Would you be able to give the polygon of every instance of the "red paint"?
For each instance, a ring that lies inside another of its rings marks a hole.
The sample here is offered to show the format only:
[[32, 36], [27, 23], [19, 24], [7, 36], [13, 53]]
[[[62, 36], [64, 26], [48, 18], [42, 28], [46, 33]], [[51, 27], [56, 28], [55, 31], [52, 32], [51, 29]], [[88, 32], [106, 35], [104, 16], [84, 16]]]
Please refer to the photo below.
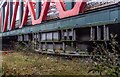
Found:
[[15, 24], [17, 13], [19, 2], [15, 2], [15, 6], [12, 19], [11, 22], [11, 29], [12, 31], [15, 27]]
[[[55, 2], [57, 10], [59, 11], [59, 18], [63, 18], [71, 16], [77, 15], [80, 13], [78, 12], [83, 12], [84, 10], [85, 2], [86, 4], [85, 0], [81, 0], [80, 2], [80, 0], [77, 2], [76, 3], [74, 7], [72, 8], [74, 9], [68, 10], [66, 12], [65, 7], [65, 5], [63, 1], [64, 0], [58, 0], [61, 2], [56, 2], [53, 0], [51, 1], [54, 2]], [[45, 20], [47, 15], [48, 9], [50, 5], [50, 2], [47, 0], [46, 1], [43, 6], [41, 12], [39, 19], [36, 20], [36, 18], [35, 14], [36, 14], [34, 10], [32, 2], [31, 2], [28, 0], [27, 1], [25, 8], [28, 8], [30, 12], [32, 21], [32, 25], [39, 24], [43, 21], [41, 20]], [[25, 23], [26, 23], [25, 19], [26, 19], [25, 15], [27, 14], [25, 10], [23, 20], [21, 26], [18, 28], [22, 28], [24, 24]]]
[[6, 51], [2, 53], [5, 55], [7, 55], [9, 53]]
[[80, 13], [78, 12], [83, 12], [84, 10], [84, 8], [83, 8], [85, 5], [85, 0], [78, 0], [78, 2], [76, 2], [76, 3], [73, 8], [74, 9], [69, 10], [65, 11], [67, 10], [64, 10], [63, 6], [65, 6], [64, 2], [63, 4], [63, 0], [59, 0], [62, 2], [55, 2], [57, 9], [59, 12], [59, 17], [62, 18], [63, 18], [71, 16], [78, 15]]
[[[27, 23], [28, 13], [30, 12], [32, 23], [32, 25], [39, 24], [44, 20], [46, 20], [47, 15], [49, 8], [50, 4], [49, 0], [45, 0], [47, 1], [43, 4], [42, 9], [40, 15], [40, 16], [37, 20], [36, 17], [36, 13], [34, 9], [35, 9], [35, 4], [34, 2], [30, 2], [30, 0], [26, 0], [26, 2], [24, 6], [25, 6], [25, 7], [23, 15], [22, 23], [20, 24], [19, 28], [22, 28], [24, 24], [25, 25]], [[74, 6], [71, 10], [66, 10], [66, 7], [63, 1], [64, 0], [59, 0], [59, 2], [57, 2], [53, 0], [50, 1], [53, 3], [55, 3], [57, 9], [59, 13], [59, 18], [63, 18], [72, 16], [77, 15], [81, 12], [84, 12], [84, 8], [86, 4], [85, 0], [78, 0]], [[19, 2], [17, 1], [14, 3], [15, 5], [14, 11], [11, 24], [11, 29], [12, 31], [15, 27], [15, 24], [17, 13], [18, 8], [19, 4]], [[7, 9], [8, 9], [6, 13], [4, 25], [4, 31], [3, 29], [4, 33], [7, 29], [8, 20], [9, 12], [9, 3], [7, 3]]]
[[4, 25], [3, 32], [7, 31], [8, 20], [9, 14], [9, 3], [7, 3], [7, 9], [5, 17]]

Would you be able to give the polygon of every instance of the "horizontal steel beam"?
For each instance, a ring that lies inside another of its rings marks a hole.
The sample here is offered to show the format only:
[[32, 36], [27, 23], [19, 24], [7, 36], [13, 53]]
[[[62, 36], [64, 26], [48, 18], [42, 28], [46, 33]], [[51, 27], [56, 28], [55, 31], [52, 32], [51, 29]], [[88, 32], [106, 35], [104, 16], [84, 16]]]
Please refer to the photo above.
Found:
[[45, 31], [50, 31], [64, 29], [71, 28], [86, 27], [96, 26], [103, 25], [111, 24], [120, 23], [120, 19], [119, 16], [120, 18], [119, 12], [120, 14], [120, 7], [118, 6], [115, 7], [103, 9], [102, 10], [98, 9], [96, 11], [90, 12], [88, 14], [88, 12], [84, 14], [80, 14], [80, 15], [67, 18], [54, 20], [48, 21], [43, 22], [43, 23], [36, 26], [37, 25], [32, 26], [24, 27], [21, 29], [19, 29], [7, 32], [1, 33], [0, 32], [0, 37], [5, 36], [11, 36], [23, 34], [32, 33], [40, 32]]

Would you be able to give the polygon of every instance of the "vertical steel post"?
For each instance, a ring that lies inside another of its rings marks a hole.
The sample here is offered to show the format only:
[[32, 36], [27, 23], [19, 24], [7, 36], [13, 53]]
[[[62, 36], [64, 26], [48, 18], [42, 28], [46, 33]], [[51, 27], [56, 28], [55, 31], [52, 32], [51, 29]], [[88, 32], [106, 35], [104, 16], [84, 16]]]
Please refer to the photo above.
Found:
[[7, 30], [10, 30], [12, 17], [13, 13], [13, 0], [10, 0], [9, 3], [9, 15], [8, 19], [9, 17], [8, 23]]
[[73, 28], [72, 30], [72, 40], [75, 41], [76, 39], [76, 32]]
[[64, 39], [64, 32], [65, 31], [61, 30], [62, 38], [63, 41]]
[[97, 40], [100, 40], [101, 38], [101, 30], [99, 26], [97, 26]]
[[108, 41], [110, 39], [109, 35], [110, 37], [109, 29], [108, 25], [106, 28], [107, 34], [107, 39]]
[[104, 40], [109, 40], [109, 35], [110, 37], [109, 31], [109, 27], [105, 25], [104, 26]]
[[66, 46], [64, 41], [62, 47], [64, 54], [65, 52], [65, 50]]
[[3, 5], [2, 10], [2, 20], [1, 31], [3, 31], [4, 22], [5, 16], [5, 7]]
[[23, 16], [23, 12], [24, 8], [23, 4], [23, 0], [19, 0], [19, 15], [20, 19], [19, 20], [19, 24], [21, 24]]
[[108, 39], [107, 38], [106, 26], [104, 24], [103, 28], [104, 30], [103, 34], [104, 32], [104, 40]]
[[69, 38], [69, 30], [67, 29], [66, 28], [67, 40], [71, 40]]
[[55, 52], [55, 43], [53, 41], [53, 52]]
[[95, 40], [95, 29], [92, 27], [91, 26], [90, 33], [90, 40]]
[[76, 30], [74, 30], [74, 40], [76, 40]]
[[[45, 41], [47, 41], [47, 33], [45, 33]], [[46, 49], [45, 50], [45, 51], [49, 50], [47, 48], [47, 42], [45, 42]]]
[[41, 39], [41, 34], [40, 32], [38, 36], [39, 45], [39, 49], [41, 52], [42, 48]]
[[[36, 18], [37, 20], [40, 16], [41, 10], [41, 0], [36, 0]], [[39, 42], [39, 49], [42, 50], [42, 46], [41, 42]], [[41, 34], [39, 34], [39, 41], [42, 41], [41, 40]]]
[[36, 19], [38, 19], [40, 15], [41, 11], [41, 0], [36, 0]]

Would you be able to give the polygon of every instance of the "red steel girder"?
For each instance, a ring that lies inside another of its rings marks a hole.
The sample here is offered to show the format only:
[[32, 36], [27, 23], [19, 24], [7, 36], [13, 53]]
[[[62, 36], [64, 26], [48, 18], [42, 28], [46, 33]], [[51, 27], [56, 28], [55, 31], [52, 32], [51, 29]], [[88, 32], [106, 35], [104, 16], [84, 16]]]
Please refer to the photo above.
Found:
[[[50, 4], [50, 0], [45, 0], [45, 2], [42, 7], [41, 14], [40, 12], [40, 16], [37, 20], [36, 17], [36, 13], [34, 9], [35, 9], [35, 8], [32, 1], [28, 0], [26, 0], [25, 7], [23, 15], [22, 23], [20, 24], [19, 28], [22, 28], [24, 24], [25, 25], [27, 23], [28, 13], [30, 12], [31, 17], [32, 21], [32, 25], [39, 24], [44, 20], [46, 19]], [[51, 2], [54, 2], [59, 13], [59, 18], [63, 18], [71, 16], [78, 15], [80, 11], [81, 12], [85, 12], [84, 11], [85, 8], [84, 8], [86, 4], [86, 0], [78, 0], [74, 6], [71, 10], [66, 10], [66, 7], [63, 0], [59, 0], [57, 3], [55, 0], [51, 0]], [[15, 27], [15, 23], [18, 9], [19, 3], [19, 1], [18, 0], [15, 2], [15, 6], [12, 19], [11, 25], [11, 29], [12, 31]], [[7, 30], [7, 26], [9, 13], [9, 2], [7, 2], [7, 9], [5, 18], [4, 27], [3, 31], [5, 32]]]
[[[57, 2], [53, 0], [51, 0], [52, 2], [55, 2], [57, 10], [58, 10], [59, 14], [59, 18], [63, 18], [71, 16], [77, 15], [80, 13], [78, 12], [83, 12], [84, 11], [85, 3], [86, 5], [86, 0], [78, 0], [73, 8], [74, 9], [69, 10], [65, 10], [65, 5], [63, 1], [64, 0], [60, 0]], [[47, 15], [47, 14], [50, 4], [50, 0], [47, 0], [45, 2], [42, 8], [41, 13], [39, 19], [36, 20], [36, 18], [35, 14], [36, 14], [32, 4], [30, 1], [31, 0], [27, 0], [26, 6], [25, 7], [27, 11], [27, 7], [29, 10], [31, 15], [32, 23], [33, 25], [38, 24], [39, 24], [43, 21], [41, 20], [45, 20]], [[22, 23], [19, 28], [22, 28], [24, 24], [26, 21], [24, 21], [26, 17], [25, 16], [27, 12], [25, 11], [24, 14]]]
[[13, 30], [15, 28], [15, 24], [17, 13], [19, 2], [17, 0], [15, 3], [15, 6], [12, 18], [11, 25], [11, 30]]
[[8, 2], [6, 6], [7, 6], [6, 16], [5, 14], [5, 19], [4, 23], [3, 32], [7, 31], [8, 20], [9, 14], [9, 4]]

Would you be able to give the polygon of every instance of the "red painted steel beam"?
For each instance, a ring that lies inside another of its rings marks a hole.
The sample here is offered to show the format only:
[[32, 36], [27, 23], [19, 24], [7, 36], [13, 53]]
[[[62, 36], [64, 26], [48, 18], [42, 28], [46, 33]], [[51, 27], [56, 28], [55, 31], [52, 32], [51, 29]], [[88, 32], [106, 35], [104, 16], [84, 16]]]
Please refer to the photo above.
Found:
[[[36, 3], [34, 2], [31, 3], [35, 6], [33, 7], [36, 8], [35, 5], [36, 7]], [[14, 5], [16, 5], [16, 2], [13, 2]], [[25, 7], [26, 4], [22, 5]], [[17, 1], [19, 0], [15, 0]]]
[[[65, 9], [65, 5], [63, 1], [64, 0], [60, 0], [57, 2], [53, 0], [51, 1], [54, 2], [55, 2], [57, 9], [59, 12], [59, 18], [63, 18], [71, 16], [77, 15], [80, 13], [78, 12], [83, 12], [84, 10], [85, 4], [86, 4], [85, 0], [78, 0], [73, 8], [74, 9], [68, 10]], [[32, 4], [32, 2], [31, 2], [28, 0], [27, 0], [26, 7], [25, 6], [26, 10], [28, 8], [30, 12], [31, 16], [32, 22], [33, 25], [38, 24], [39, 24], [43, 21], [41, 20], [45, 20], [47, 15], [48, 10], [50, 5], [50, 1], [48, 0], [46, 0], [41, 11], [41, 13], [39, 19], [36, 20], [35, 16], [36, 18], [35, 14], [36, 14]], [[26, 19], [25, 15], [27, 14], [25, 10], [23, 19], [22, 23], [19, 28], [22, 28], [24, 24], [26, 21], [23, 21]]]
[[5, 19], [4, 23], [3, 32], [7, 31], [8, 20], [9, 14], [9, 4], [8, 1], [6, 6], [7, 6], [6, 16], [5, 14]]
[[11, 25], [11, 29], [12, 31], [15, 27], [15, 25], [17, 13], [19, 2], [17, 0], [15, 3], [15, 6], [12, 18]]
[[[28, 15], [29, 11], [31, 16], [32, 22], [33, 25], [38, 24], [39, 24], [44, 20], [46, 19], [50, 4], [50, 0], [46, 0], [44, 4], [43, 5], [40, 15], [40, 16], [37, 20], [36, 18], [36, 14], [35, 9], [33, 4], [35, 4], [29, 0], [26, 0], [24, 14], [23, 12], [23, 17], [22, 22], [19, 27], [20, 28], [22, 28], [24, 24], [25, 25], [27, 23]], [[59, 13], [59, 18], [63, 18], [71, 16], [77, 15], [80, 13], [78, 12], [83, 12], [85, 8], [84, 9], [86, 2], [85, 0], [78, 0], [74, 6], [73, 9], [69, 10], [66, 10], [66, 8], [63, 0], [59, 0], [57, 3], [55, 0], [51, 0], [51, 2], [54, 2]], [[15, 23], [17, 14], [18, 7], [19, 5], [19, 1], [17, 1], [16, 0], [15, 5], [14, 11], [11, 24], [11, 29], [12, 31], [15, 27]], [[9, 2], [7, 2], [7, 10], [5, 18], [4, 27], [3, 31], [5, 32], [7, 29], [8, 20], [9, 12]]]
[[64, 6], [66, 5], [64, 4], [63, 0], [58, 0], [61, 2], [55, 2], [57, 9], [59, 13], [59, 17], [62, 18], [68, 17], [71, 16], [78, 15], [80, 13], [78, 12], [83, 12], [84, 10], [83, 6], [84, 8], [86, 3], [85, 0], [77, 0], [76, 4], [74, 5], [73, 9], [69, 10], [64, 10], [63, 7]]
[[28, 8], [29, 10], [31, 15], [32, 23], [33, 25], [41, 23], [43, 19], [44, 20], [46, 18], [48, 9], [49, 9], [50, 2], [47, 0], [46, 1], [43, 6], [41, 12], [39, 19], [36, 20], [36, 14], [32, 4], [32, 2], [31, 2], [28, 0], [27, 1], [25, 9], [25, 12], [23, 14], [23, 19], [22, 23], [19, 28], [22, 28], [25, 22], [26, 23], [26, 21], [25, 21], [27, 12], [26, 12]]

